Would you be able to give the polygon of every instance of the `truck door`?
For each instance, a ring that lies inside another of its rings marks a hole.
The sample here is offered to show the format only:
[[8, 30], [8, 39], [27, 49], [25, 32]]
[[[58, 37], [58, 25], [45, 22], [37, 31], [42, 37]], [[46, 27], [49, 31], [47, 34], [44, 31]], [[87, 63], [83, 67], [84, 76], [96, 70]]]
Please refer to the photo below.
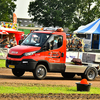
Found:
[[45, 60], [49, 62], [51, 72], [52, 71], [60, 71], [64, 70], [65, 66], [63, 66], [65, 62], [65, 61], [64, 57], [65, 59], [64, 54], [64, 49], [67, 49], [64, 47], [67, 47], [63, 45], [63, 36], [61, 35], [52, 35], [50, 39], [49, 38], [48, 42], [50, 46], [50, 50], [45, 51]]

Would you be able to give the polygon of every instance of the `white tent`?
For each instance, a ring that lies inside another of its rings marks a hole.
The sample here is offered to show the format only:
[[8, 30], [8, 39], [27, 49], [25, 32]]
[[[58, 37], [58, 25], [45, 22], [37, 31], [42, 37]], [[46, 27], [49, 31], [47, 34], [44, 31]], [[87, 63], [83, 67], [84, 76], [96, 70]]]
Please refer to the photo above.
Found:
[[75, 33], [87, 33], [92, 34], [92, 33], [96, 34], [100, 34], [100, 17], [99, 19], [88, 24], [84, 26], [79, 27], [78, 29], [73, 32]]

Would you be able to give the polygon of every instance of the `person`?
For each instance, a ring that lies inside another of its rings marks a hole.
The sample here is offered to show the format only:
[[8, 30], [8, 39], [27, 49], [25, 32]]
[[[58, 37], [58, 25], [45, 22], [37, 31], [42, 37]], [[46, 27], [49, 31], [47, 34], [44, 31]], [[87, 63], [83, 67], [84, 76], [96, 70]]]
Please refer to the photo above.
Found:
[[62, 46], [62, 39], [60, 37], [58, 40], [58, 48]]
[[71, 49], [69, 50], [74, 51], [76, 50], [75, 40], [73, 38], [71, 44]]
[[56, 37], [53, 42], [53, 49], [57, 49], [58, 47], [57, 48], [58, 39]]
[[67, 40], [68, 44], [67, 42], [67, 48], [71, 48], [71, 40]]
[[31, 40], [32, 43], [37, 43], [37, 37], [33, 37]]
[[54, 50], [53, 49], [54, 40], [50, 41], [50, 50]]
[[4, 40], [0, 39], [0, 45], [1, 43], [1, 42]]
[[9, 45], [9, 37], [7, 37], [5, 43], [3, 44]]
[[14, 36], [12, 40], [11, 38], [9, 45], [10, 43], [10, 47], [13, 47], [17, 45], [17, 43], [15, 38]]
[[78, 51], [82, 52], [82, 44], [80, 39], [79, 42], [77, 46]]
[[9, 37], [5, 37], [7, 38], [4, 40], [7, 40], [3, 43], [5, 46], [5, 48], [9, 48], [10, 47], [9, 42], [10, 44]]
[[23, 41], [25, 37], [25, 35], [21, 35], [21, 39], [20, 39], [18, 44], [20, 45]]
[[9, 43], [9, 37], [5, 37], [2, 39], [1, 40], [0, 44], [8, 45]]

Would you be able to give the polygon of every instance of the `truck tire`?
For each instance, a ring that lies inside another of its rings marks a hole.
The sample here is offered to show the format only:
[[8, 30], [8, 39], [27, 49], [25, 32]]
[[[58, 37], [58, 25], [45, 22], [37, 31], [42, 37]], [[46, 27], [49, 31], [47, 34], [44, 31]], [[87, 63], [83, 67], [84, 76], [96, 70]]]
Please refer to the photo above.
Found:
[[72, 78], [76, 75], [74, 73], [61, 73], [64, 78]]
[[33, 74], [35, 78], [41, 80], [45, 78], [47, 73], [47, 70], [45, 66], [46, 65], [40, 64], [38, 65], [37, 66], [34, 71]]
[[25, 72], [26, 71], [16, 69], [12, 69], [12, 73], [16, 76], [18, 77], [22, 76]]
[[94, 80], [98, 74], [97, 69], [92, 67], [90, 68], [88, 68], [85, 73], [83, 77], [84, 78], [85, 78], [90, 81]]

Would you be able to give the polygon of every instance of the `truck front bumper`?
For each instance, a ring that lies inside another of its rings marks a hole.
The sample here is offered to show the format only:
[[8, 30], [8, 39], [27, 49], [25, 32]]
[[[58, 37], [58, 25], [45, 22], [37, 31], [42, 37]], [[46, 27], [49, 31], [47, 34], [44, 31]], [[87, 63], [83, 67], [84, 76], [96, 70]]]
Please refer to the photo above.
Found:
[[[35, 60], [31, 59], [24, 59], [21, 61], [16, 61], [10, 60], [6, 60], [6, 67], [9, 68], [13, 69], [13, 68], [17, 69], [21, 69], [27, 71], [33, 71], [35, 69], [37, 62]], [[12, 66], [14, 67], [9, 67]]]

